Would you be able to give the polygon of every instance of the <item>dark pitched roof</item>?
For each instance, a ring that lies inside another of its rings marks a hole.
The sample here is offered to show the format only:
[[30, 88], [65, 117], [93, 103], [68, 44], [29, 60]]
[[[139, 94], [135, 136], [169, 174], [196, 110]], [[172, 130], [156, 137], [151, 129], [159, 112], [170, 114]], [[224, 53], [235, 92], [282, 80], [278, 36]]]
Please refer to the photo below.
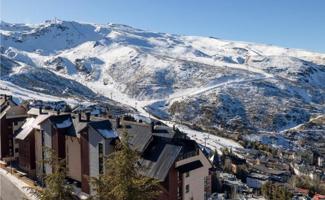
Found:
[[7, 119], [14, 118], [26, 118], [27, 116], [27, 112], [25, 108], [21, 106], [10, 106], [10, 108], [11, 109], [7, 110], [7, 114], [6, 117]]
[[163, 137], [173, 138], [175, 135], [175, 131], [171, 128], [167, 126], [160, 125], [156, 125], [155, 124], [154, 129], [153, 135]]
[[92, 127], [94, 129], [105, 138], [107, 139], [112, 138], [116, 138], [117, 136], [117, 134], [113, 129], [111, 122], [108, 120], [103, 120], [101, 121], [94, 121], [88, 122], [88, 125]]
[[287, 171], [280, 170], [269, 168], [268, 168], [264, 165], [260, 164], [258, 165], [254, 165], [253, 168], [255, 171], [260, 171], [258, 172], [264, 173], [270, 175], [285, 175], [289, 172]]
[[177, 168], [178, 171], [182, 173], [183, 173], [193, 170], [197, 169], [203, 166], [203, 165], [200, 160], [196, 160], [196, 161], [191, 162], [180, 166], [178, 167]]
[[72, 122], [72, 118], [70, 114], [65, 114], [61, 115], [53, 115], [49, 117], [50, 122], [57, 128], [60, 129], [66, 129], [66, 130], [65, 134], [69, 136], [77, 136], [76, 131], [74, 127]]
[[184, 154], [198, 150], [199, 148], [198, 143], [197, 145], [196, 141], [186, 138], [176, 138], [178, 139], [173, 139], [173, 143], [175, 144], [183, 147], [181, 153]]
[[165, 140], [163, 140], [160, 138], [155, 137], [142, 156], [142, 158], [139, 163], [143, 168], [143, 174], [150, 177], [155, 178], [161, 181], [164, 181], [171, 167], [172, 167], [178, 156], [181, 151], [182, 147], [180, 146], [174, 145]]
[[78, 116], [74, 116], [73, 118], [72, 116], [73, 121], [73, 125], [76, 131], [76, 133], [78, 133], [87, 127], [88, 123], [87, 125], [87, 122], [83, 121], [79, 121], [79, 120]]
[[[122, 127], [118, 128], [119, 135], [121, 135], [123, 131], [127, 131], [129, 138], [129, 143], [133, 149], [138, 151], [142, 153], [151, 141], [153, 136], [151, 132], [151, 128], [150, 125], [145, 124], [141, 123], [137, 123], [129, 121], [122, 121], [124, 122], [120, 122], [124, 125]], [[116, 125], [114, 122], [113, 124], [116, 126]]]

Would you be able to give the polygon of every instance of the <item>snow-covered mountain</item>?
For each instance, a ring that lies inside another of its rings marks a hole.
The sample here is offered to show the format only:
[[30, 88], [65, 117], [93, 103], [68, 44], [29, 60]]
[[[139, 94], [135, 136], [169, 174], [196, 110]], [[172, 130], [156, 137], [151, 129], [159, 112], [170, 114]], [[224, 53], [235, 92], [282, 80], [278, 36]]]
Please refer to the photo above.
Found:
[[92, 24], [54, 20], [39, 24], [14, 24], [2, 22], [0, 26], [1, 42], [1, 90], [20, 92], [16, 89], [21, 87], [20, 96], [35, 94], [78, 99], [100, 99], [110, 98], [167, 120], [178, 120], [210, 128], [217, 128], [259, 130], [282, 130], [309, 121], [310, 117], [325, 113], [325, 54], [251, 43], [228, 41], [210, 37], [185, 36], [145, 31], [123, 25], [111, 24]]

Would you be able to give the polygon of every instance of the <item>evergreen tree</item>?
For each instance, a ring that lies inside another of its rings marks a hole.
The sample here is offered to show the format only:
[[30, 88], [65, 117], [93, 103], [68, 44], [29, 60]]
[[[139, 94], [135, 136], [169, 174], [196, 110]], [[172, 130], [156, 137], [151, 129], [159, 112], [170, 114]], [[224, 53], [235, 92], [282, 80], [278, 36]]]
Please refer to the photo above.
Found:
[[124, 133], [120, 141], [118, 142], [116, 151], [110, 155], [106, 161], [105, 169], [105, 173], [98, 176], [98, 178], [92, 178], [91, 184], [96, 194], [90, 198], [92, 199], [101, 200], [151, 200], [158, 196], [160, 192], [160, 186], [158, 181], [152, 178], [147, 177], [143, 176], [139, 173], [142, 169], [138, 163], [140, 157], [137, 152], [133, 151], [128, 144], [128, 138], [127, 133]]
[[213, 164], [215, 167], [219, 167], [220, 165], [220, 160], [219, 155], [217, 149], [215, 149], [213, 154], [214, 154], [213, 160]]
[[41, 161], [43, 165], [48, 165], [52, 167], [52, 173], [47, 175], [44, 175], [45, 187], [46, 188], [32, 187], [27, 187], [27, 188], [31, 194], [35, 196], [40, 200], [69, 200], [76, 199], [74, 195], [73, 194], [73, 187], [69, 184], [67, 183], [65, 179], [67, 174], [67, 169], [65, 165], [65, 160], [63, 159], [59, 159], [57, 155], [53, 150], [49, 148], [45, 148], [44, 151], [45, 151], [45, 155], [48, 157]]
[[266, 199], [275, 200], [284, 200], [291, 199], [293, 195], [288, 189], [289, 188], [280, 185], [272, 184], [271, 182], [267, 182], [262, 186], [261, 190], [262, 194]]

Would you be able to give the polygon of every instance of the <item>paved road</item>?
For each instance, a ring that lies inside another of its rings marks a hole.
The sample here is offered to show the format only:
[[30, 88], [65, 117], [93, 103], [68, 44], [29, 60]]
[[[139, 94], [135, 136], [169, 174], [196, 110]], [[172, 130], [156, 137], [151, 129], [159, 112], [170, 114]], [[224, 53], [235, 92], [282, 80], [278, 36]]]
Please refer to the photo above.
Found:
[[0, 200], [21, 200], [26, 199], [26, 196], [10, 181], [4, 176], [0, 174]]

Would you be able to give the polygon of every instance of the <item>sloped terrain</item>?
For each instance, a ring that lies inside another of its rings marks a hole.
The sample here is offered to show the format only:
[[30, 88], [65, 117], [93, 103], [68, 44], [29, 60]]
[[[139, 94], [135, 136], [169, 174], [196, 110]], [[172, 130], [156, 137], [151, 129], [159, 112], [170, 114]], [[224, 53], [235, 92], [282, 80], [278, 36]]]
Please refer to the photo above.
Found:
[[13, 84], [29, 90], [56, 96], [65, 95], [75, 98], [92, 99], [107, 97], [134, 107], [144, 108], [152, 114], [163, 119], [183, 121], [211, 128], [225, 128], [231, 130], [245, 129], [255, 131], [272, 130], [283, 130], [308, 121], [313, 116], [317, 116], [325, 113], [325, 54], [258, 44], [228, 41], [207, 37], [183, 36], [145, 31], [123, 25], [111, 24], [97, 25], [55, 20], [33, 25], [1, 23], [1, 79], [4, 83]]

